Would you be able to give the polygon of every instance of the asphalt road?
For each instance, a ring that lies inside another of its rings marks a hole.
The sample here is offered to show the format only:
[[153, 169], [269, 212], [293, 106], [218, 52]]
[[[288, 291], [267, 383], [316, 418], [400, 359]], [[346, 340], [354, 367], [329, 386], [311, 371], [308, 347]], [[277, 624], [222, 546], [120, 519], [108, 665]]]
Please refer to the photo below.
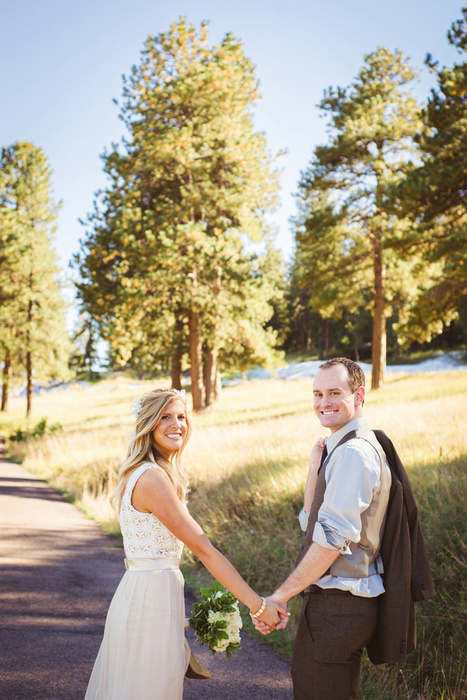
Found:
[[[90, 672], [101, 641], [108, 604], [124, 572], [122, 548], [119, 541], [102, 533], [99, 527], [74, 506], [66, 502], [42, 480], [0, 456], [0, 700], [83, 700]], [[213, 674], [209, 680], [185, 679], [184, 700], [292, 700], [290, 664], [275, 654], [271, 648], [257, 642], [246, 633], [242, 633], [242, 649], [228, 662], [223, 654], [212, 655], [205, 647], [199, 648], [192, 631], [187, 631], [189, 642], [198, 659]], [[191, 608], [191, 593], [186, 591], [187, 613]]]

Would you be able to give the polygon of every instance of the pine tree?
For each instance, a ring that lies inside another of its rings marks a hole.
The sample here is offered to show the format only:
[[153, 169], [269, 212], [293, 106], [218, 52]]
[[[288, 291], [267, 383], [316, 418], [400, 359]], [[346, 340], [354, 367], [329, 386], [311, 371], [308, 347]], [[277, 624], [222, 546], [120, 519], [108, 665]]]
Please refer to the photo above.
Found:
[[74, 347], [70, 361], [71, 369], [79, 371], [86, 371], [91, 382], [94, 378], [94, 373], [93, 366], [99, 358], [98, 342], [99, 334], [95, 323], [89, 314], [81, 314], [78, 321], [77, 326], [72, 339], [74, 343]]
[[219, 354], [228, 340], [225, 330], [233, 300], [242, 286], [248, 287], [254, 274], [243, 251], [242, 236], [258, 240], [265, 229], [264, 214], [274, 206], [278, 183], [263, 135], [253, 131], [252, 109], [259, 95], [253, 66], [243, 53], [241, 43], [228, 34], [219, 46], [208, 48], [206, 24], [202, 25], [199, 34], [183, 18], [167, 32], [147, 39], [140, 63], [125, 80], [120, 115], [128, 130], [128, 138], [103, 156], [109, 183], [88, 220], [88, 234], [77, 260], [83, 280], [78, 291], [85, 308], [99, 323], [104, 336], [123, 363], [152, 351], [157, 358], [172, 353], [172, 378], [175, 385], [179, 382], [182, 355], [187, 339], [194, 409], [209, 405], [219, 386]]
[[267, 240], [265, 252], [260, 255], [259, 260], [259, 274], [264, 284], [270, 289], [267, 293], [268, 304], [272, 307], [273, 313], [271, 317], [267, 320], [267, 327], [274, 331], [277, 335], [277, 347], [282, 348], [289, 334], [289, 317], [286, 298], [288, 286], [287, 278], [288, 274], [281, 252], [274, 245], [273, 240]]
[[4, 363], [2, 408], [6, 411], [11, 373], [23, 370], [26, 375], [27, 399], [27, 415], [30, 415], [32, 404], [33, 378], [37, 381], [59, 380], [69, 376], [68, 366], [69, 344], [65, 323], [65, 305], [61, 295], [58, 280], [58, 268], [50, 240], [54, 232], [58, 208], [54, 202], [48, 165], [42, 150], [30, 143], [19, 142], [2, 149], [0, 160], [0, 339]]
[[[416, 75], [399, 51], [392, 53], [380, 47], [376, 52], [368, 55], [358, 77], [349, 88], [326, 91], [320, 107], [329, 119], [329, 144], [317, 148], [309, 167], [302, 177], [299, 186], [300, 209], [297, 221], [297, 253], [300, 257], [301, 285], [306, 286], [311, 294], [311, 306], [325, 318], [339, 318], [344, 310], [354, 314], [370, 305], [373, 319], [372, 342], [372, 388], [383, 386], [386, 361], [386, 319], [393, 303], [403, 304], [404, 295], [401, 291], [409, 262], [403, 262], [397, 252], [398, 243], [406, 234], [409, 223], [396, 217], [389, 196], [390, 189], [401, 180], [409, 162], [417, 156], [413, 138], [420, 124], [419, 110], [410, 88]], [[412, 260], [411, 274], [415, 274], [415, 260]]]
[[[441, 68], [428, 56], [426, 62], [437, 75], [438, 87], [433, 91], [423, 112], [423, 130], [419, 139], [423, 163], [420, 167], [414, 168], [398, 193], [402, 198], [401, 206], [405, 215], [411, 215], [419, 224], [408, 242], [422, 254], [427, 277], [432, 269], [431, 283], [422, 288], [411, 312], [406, 318], [406, 334], [421, 341], [428, 341], [458, 316], [459, 307], [467, 295], [467, 60], [455, 64], [450, 68]], [[465, 60], [467, 48], [467, 8], [463, 8], [461, 19], [453, 23], [447, 39]]]

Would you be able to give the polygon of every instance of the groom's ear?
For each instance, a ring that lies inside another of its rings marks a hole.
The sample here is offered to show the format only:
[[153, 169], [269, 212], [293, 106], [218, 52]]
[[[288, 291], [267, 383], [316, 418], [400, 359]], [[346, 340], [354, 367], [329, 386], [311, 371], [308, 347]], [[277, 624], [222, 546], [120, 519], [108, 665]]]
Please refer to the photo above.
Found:
[[355, 407], [359, 407], [364, 405], [365, 395], [365, 389], [362, 385], [356, 390], [355, 395]]

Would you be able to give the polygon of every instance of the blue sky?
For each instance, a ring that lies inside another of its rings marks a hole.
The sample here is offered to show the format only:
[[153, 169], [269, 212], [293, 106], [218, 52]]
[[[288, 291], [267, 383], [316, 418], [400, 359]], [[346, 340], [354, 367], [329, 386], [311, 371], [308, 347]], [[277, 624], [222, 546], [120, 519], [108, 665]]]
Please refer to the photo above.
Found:
[[293, 240], [288, 219], [296, 213], [294, 196], [301, 171], [306, 167], [316, 145], [325, 141], [325, 124], [316, 106], [328, 86], [347, 86], [360, 70], [364, 55], [382, 45], [392, 50], [399, 48], [423, 74], [416, 93], [423, 101], [435, 83], [422, 63], [428, 51], [445, 66], [457, 61], [457, 52], [447, 44], [446, 34], [452, 22], [460, 17], [462, 2], [449, 0], [258, 0], [227, 2], [215, 0], [1, 0], [0, 55], [0, 146], [7, 146], [16, 141], [31, 141], [43, 149], [52, 169], [55, 197], [63, 202], [55, 245], [63, 269], [77, 250], [85, 229], [77, 221], [91, 211], [95, 192], [105, 184], [100, 153], [113, 142], [120, 141], [124, 128], [113, 100], [121, 98], [123, 74], [129, 74], [132, 65], [137, 64], [146, 36], [164, 31], [182, 15], [198, 26], [203, 19], [210, 20], [209, 43], [217, 43], [230, 31], [243, 42], [245, 52], [255, 65], [261, 86], [262, 100], [256, 111], [255, 126], [265, 133], [271, 153], [287, 148], [288, 154], [281, 159], [281, 206], [273, 220], [279, 230], [277, 242], [287, 260], [292, 256]]

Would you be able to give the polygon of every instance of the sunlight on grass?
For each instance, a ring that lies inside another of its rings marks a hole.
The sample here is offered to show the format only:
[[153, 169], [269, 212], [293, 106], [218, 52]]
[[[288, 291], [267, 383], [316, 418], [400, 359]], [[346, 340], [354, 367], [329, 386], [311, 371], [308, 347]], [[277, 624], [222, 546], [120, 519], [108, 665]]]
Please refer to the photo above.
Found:
[[[259, 592], [270, 593], [292, 569], [302, 538], [296, 517], [301, 507], [310, 449], [318, 437], [325, 434], [312, 410], [312, 379], [252, 381], [224, 389], [221, 402], [207, 411], [192, 416], [193, 434], [183, 459], [191, 481], [190, 510], [214, 542]], [[457, 621], [466, 613], [462, 587], [465, 576], [467, 438], [464, 419], [467, 414], [467, 371], [446, 374], [388, 375], [386, 387], [366, 394], [365, 413], [371, 427], [383, 429], [394, 441], [413, 482], [427, 544], [432, 557], [438, 595], [432, 602], [419, 607], [420, 646], [399, 674], [392, 667], [373, 667], [366, 663], [362, 687], [362, 698], [385, 700], [400, 698], [460, 698], [465, 677], [465, 633]], [[85, 512], [102, 524], [106, 531], [115, 532], [118, 525], [107, 499], [134, 423], [129, 410], [134, 397], [156, 386], [169, 386], [169, 382], [138, 382], [117, 375], [86, 389], [77, 387], [65, 392], [36, 397], [30, 426], [46, 415], [49, 423], [60, 423], [64, 430], [24, 443], [6, 443], [10, 455], [70, 495]], [[291, 601], [292, 620], [285, 633], [274, 633], [266, 639], [287, 654], [291, 652], [300, 599]], [[188, 583], [194, 586], [210, 582], [210, 576], [189, 551], [185, 551], [183, 568]], [[7, 437], [15, 428], [27, 426], [23, 418], [24, 400], [13, 399], [11, 413], [0, 418], [0, 432]]]

